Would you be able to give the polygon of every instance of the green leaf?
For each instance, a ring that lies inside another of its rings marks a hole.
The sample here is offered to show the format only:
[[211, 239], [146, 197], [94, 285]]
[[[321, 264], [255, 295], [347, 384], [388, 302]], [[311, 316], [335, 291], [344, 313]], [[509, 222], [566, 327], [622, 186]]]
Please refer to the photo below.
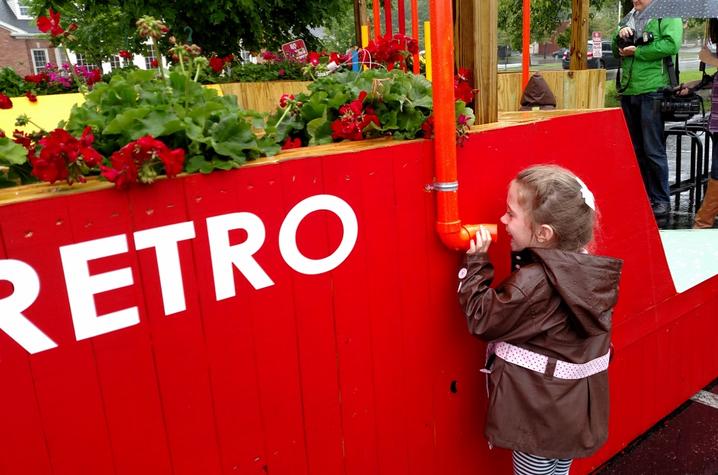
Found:
[[27, 162], [27, 150], [21, 145], [13, 141], [8, 137], [2, 137], [0, 140], [0, 164], [7, 166], [12, 165], [18, 165]]
[[257, 149], [257, 144], [255, 138], [248, 124], [235, 116], [230, 116], [222, 119], [219, 123], [213, 125], [210, 130], [211, 139], [210, 145], [218, 154], [227, 156], [237, 161], [241, 162], [245, 161], [245, 150], [250, 149]]
[[331, 123], [324, 116], [310, 121], [307, 125], [307, 131], [310, 137], [309, 145], [315, 145], [331, 143], [332, 141], [331, 133], [332, 135]]
[[192, 156], [187, 162], [185, 168], [187, 172], [193, 173], [197, 172], [206, 173], [210, 173], [214, 168], [213, 164], [205, 159], [203, 156]]

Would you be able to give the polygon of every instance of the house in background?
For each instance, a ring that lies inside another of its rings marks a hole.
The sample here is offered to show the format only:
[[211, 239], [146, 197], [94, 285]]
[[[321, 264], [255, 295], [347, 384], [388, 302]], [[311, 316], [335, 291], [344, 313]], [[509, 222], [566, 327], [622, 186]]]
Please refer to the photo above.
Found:
[[[34, 17], [29, 14], [28, 7], [24, 5], [22, 0], [0, 0], [0, 67], [11, 67], [21, 76], [36, 74], [45, 68], [48, 63], [57, 64], [67, 63], [67, 58], [60, 49], [52, 47], [37, 28]], [[150, 69], [155, 55], [151, 54], [146, 56], [136, 55], [131, 62], [141, 69]], [[113, 69], [119, 68], [127, 62], [116, 56], [101, 65], [104, 74]], [[97, 66], [87, 64], [83, 57], [70, 51], [68, 55], [71, 63], [92, 68]]]
[[61, 50], [52, 47], [37, 28], [34, 17], [29, 14], [28, 7], [24, 5], [22, 0], [0, 0], [0, 67], [12, 67], [19, 75], [24, 76], [30, 74], [35, 74], [45, 67], [47, 63], [61, 63]]

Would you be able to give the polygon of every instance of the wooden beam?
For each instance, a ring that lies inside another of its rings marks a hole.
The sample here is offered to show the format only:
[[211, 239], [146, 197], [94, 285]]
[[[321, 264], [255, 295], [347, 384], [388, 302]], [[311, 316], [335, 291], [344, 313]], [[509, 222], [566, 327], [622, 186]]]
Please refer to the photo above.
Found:
[[589, 12], [589, 0], [572, 0], [572, 15], [571, 32], [570, 55], [570, 70], [582, 70], [587, 69], [587, 47], [589, 28], [588, 18]]
[[474, 79], [473, 87], [480, 90], [473, 103], [477, 124], [496, 122], [498, 118], [497, 26], [498, 0], [454, 0], [455, 23], [456, 63], [458, 67], [466, 68], [472, 71]]
[[361, 48], [362, 44], [361, 27], [364, 25], [368, 25], [368, 18], [366, 4], [366, 0], [354, 0], [354, 15], [355, 25], [356, 45]]

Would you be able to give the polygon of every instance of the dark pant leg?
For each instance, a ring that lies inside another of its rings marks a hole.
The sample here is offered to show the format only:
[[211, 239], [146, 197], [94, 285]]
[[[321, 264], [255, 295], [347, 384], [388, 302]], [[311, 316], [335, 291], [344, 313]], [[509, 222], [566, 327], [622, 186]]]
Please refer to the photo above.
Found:
[[[621, 105], [631, 139], [634, 151], [642, 178], [644, 184], [644, 188], [648, 190], [648, 179], [647, 172], [648, 168], [644, 151], [642, 128], [641, 127], [641, 110], [637, 96], [621, 96]], [[648, 198], [653, 202], [651, 197]]]
[[641, 127], [647, 168], [646, 173], [648, 180], [646, 184], [647, 193], [651, 201], [656, 204], [660, 203], [669, 204], [670, 196], [668, 177], [669, 172], [664, 135], [664, 122], [658, 107], [661, 96], [659, 93], [649, 93], [636, 96], [640, 100], [641, 116]]
[[718, 133], [713, 133], [712, 140], [713, 138], [712, 147], [711, 159], [710, 178], [718, 180]]

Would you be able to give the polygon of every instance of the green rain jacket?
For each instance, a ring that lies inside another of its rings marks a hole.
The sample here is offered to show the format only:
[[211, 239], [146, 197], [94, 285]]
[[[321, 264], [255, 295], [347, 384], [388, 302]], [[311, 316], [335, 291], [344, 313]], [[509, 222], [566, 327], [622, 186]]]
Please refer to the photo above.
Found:
[[[621, 95], [635, 95], [654, 92], [670, 84], [669, 76], [663, 60], [666, 57], [676, 55], [682, 43], [683, 29], [682, 20], [678, 18], [666, 18], [661, 20], [653, 19], [648, 21], [644, 30], [653, 33], [654, 39], [651, 43], [636, 47], [635, 56], [623, 57], [621, 65]], [[618, 38], [618, 31], [623, 27], [619, 25], [612, 43], [614, 55], [619, 58], [617, 42]]]

